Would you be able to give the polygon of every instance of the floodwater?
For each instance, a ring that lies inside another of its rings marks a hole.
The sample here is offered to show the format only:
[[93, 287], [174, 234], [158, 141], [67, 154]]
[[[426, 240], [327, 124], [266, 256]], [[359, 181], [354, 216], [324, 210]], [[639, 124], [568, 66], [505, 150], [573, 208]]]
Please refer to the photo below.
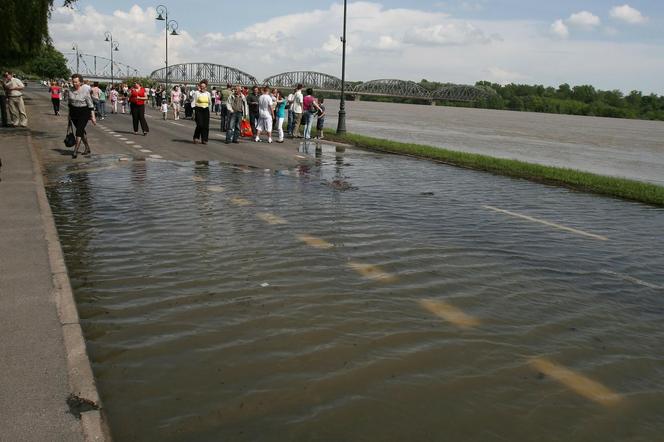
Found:
[[278, 172], [219, 165], [155, 161], [119, 163], [111, 156], [86, 166], [60, 166], [50, 169], [48, 190], [101, 394], [116, 441], [561, 441], [654, 441], [664, 434], [664, 209], [405, 158], [351, 150], [341, 155], [325, 145], [314, 166]]
[[[603, 175], [622, 177], [664, 185], [664, 122], [518, 112], [402, 104], [348, 101], [347, 106], [347, 127], [350, 132], [403, 142], [423, 144], [455, 150], [587, 171]], [[338, 101], [330, 100], [326, 103], [329, 112], [328, 127], [336, 128], [336, 116], [338, 112]]]

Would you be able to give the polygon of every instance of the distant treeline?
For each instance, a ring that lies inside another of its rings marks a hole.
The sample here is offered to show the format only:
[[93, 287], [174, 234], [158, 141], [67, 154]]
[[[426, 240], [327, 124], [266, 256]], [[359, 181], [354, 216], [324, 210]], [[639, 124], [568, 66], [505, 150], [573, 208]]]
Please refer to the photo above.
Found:
[[[444, 103], [448, 105], [456, 105], [490, 109], [524, 111], [576, 115], [653, 120], [664, 120], [664, 96], [659, 96], [655, 94], [645, 95], [639, 91], [632, 91], [628, 96], [618, 90], [608, 91], [599, 90], [590, 85], [572, 86], [568, 84], [562, 84], [557, 88], [538, 85], [529, 85], [515, 84], [503, 85], [482, 81], [475, 85], [491, 87], [497, 94], [470, 104], [464, 104]], [[426, 89], [434, 91], [444, 86], [444, 84], [422, 80], [419, 84]]]

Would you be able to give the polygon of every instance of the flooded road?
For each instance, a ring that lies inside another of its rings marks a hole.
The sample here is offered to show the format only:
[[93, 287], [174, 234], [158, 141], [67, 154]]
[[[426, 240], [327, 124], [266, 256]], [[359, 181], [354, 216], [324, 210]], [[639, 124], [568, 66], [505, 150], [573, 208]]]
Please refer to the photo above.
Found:
[[48, 194], [57, 224], [101, 395], [116, 441], [375, 441], [658, 440], [664, 429], [664, 209], [415, 160], [352, 150], [340, 155], [325, 145], [315, 166], [280, 172], [207, 164], [156, 161], [119, 163], [111, 155], [87, 166], [60, 166], [50, 169]]
[[[358, 102], [349, 101], [347, 105], [347, 126], [349, 132], [398, 141], [435, 146], [455, 150], [587, 171], [603, 175], [622, 177], [664, 185], [664, 122], [547, 114], [386, 103]], [[328, 111], [327, 127], [336, 128], [338, 101], [329, 99], [326, 103]]]

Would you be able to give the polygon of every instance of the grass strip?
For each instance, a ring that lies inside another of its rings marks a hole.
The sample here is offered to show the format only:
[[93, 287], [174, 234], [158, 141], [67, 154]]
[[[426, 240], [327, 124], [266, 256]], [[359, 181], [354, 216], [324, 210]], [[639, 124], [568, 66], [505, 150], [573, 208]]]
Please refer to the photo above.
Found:
[[450, 165], [533, 181], [540, 183], [565, 187], [575, 190], [620, 198], [664, 207], [664, 186], [628, 179], [605, 176], [572, 169], [541, 165], [517, 160], [496, 158], [490, 156], [456, 151], [424, 145], [392, 141], [355, 134], [337, 135], [333, 129], [325, 129], [325, 136], [331, 140], [370, 150], [432, 160]]

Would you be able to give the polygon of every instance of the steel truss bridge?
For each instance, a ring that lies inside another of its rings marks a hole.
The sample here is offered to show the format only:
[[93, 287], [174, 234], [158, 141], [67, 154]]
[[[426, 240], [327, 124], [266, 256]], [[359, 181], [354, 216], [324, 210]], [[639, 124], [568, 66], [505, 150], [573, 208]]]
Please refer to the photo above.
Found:
[[[341, 93], [341, 79], [331, 75], [319, 72], [305, 71], [286, 72], [269, 77], [261, 82], [251, 75], [232, 67], [208, 63], [186, 63], [169, 66], [168, 79], [170, 84], [194, 84], [203, 79], [207, 79], [210, 85], [223, 87], [228, 83], [237, 84], [245, 86], [262, 85], [280, 88], [294, 88], [298, 83], [322, 92]], [[346, 93], [357, 98], [364, 96], [377, 96], [421, 100], [433, 102], [440, 101], [454, 101], [471, 102], [497, 94], [491, 87], [466, 85], [446, 84], [437, 91], [429, 91], [415, 82], [395, 79], [379, 79], [352, 85], [347, 82]], [[153, 71], [149, 78], [161, 82], [165, 82], [166, 67]]]
[[[81, 74], [86, 80], [101, 81], [111, 81], [111, 60], [100, 56], [85, 54], [79, 52], [78, 67], [80, 72], [77, 72], [77, 54], [74, 52], [68, 52], [63, 54], [67, 62], [67, 66], [71, 72]], [[132, 77], [140, 77], [139, 70], [123, 63], [113, 60], [113, 79], [120, 80]]]

